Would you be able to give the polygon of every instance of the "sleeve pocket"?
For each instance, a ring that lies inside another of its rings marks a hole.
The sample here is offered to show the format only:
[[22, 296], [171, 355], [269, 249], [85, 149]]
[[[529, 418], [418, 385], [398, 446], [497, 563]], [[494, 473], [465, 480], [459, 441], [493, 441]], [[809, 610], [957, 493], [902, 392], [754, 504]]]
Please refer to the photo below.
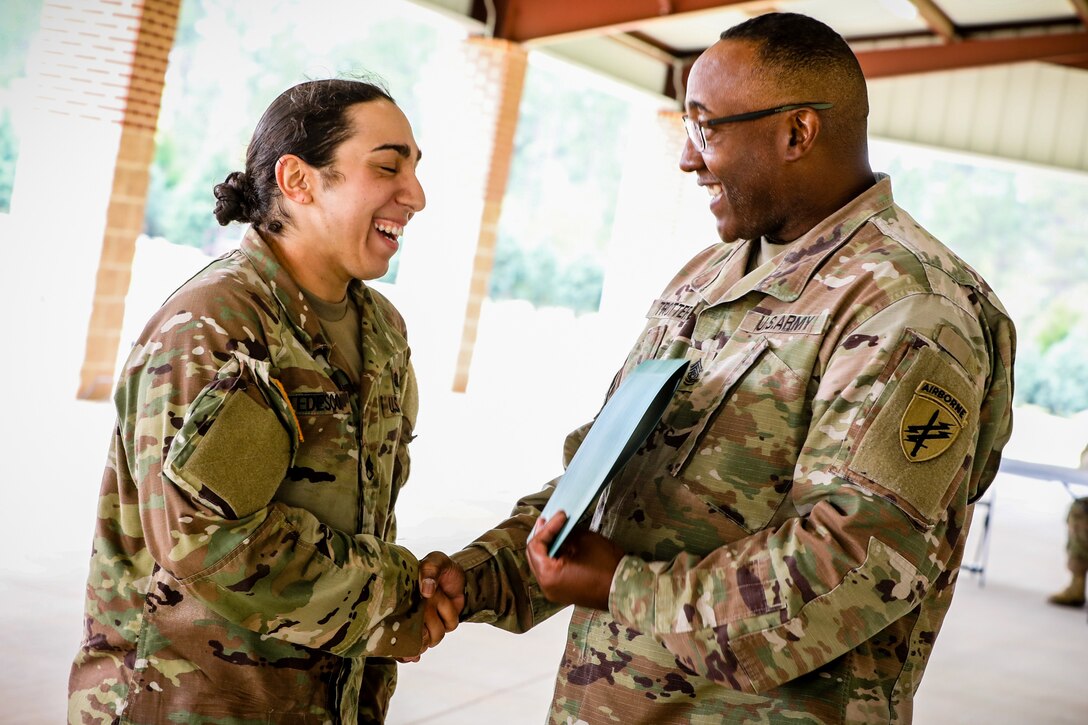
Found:
[[285, 427], [282, 417], [269, 402], [269, 398], [282, 396], [278, 386], [269, 384], [246, 365], [233, 360], [220, 371], [220, 375], [193, 402], [178, 433], [170, 445], [163, 468], [170, 479], [199, 502], [226, 518], [235, 519], [249, 515], [268, 505], [281, 484], [294, 456], [297, 432]]
[[920, 525], [927, 528], [938, 521], [963, 477], [970, 469], [977, 437], [980, 394], [956, 361], [933, 342], [909, 329], [881, 378], [886, 381], [851, 428], [851, 449], [846, 465], [846, 478], [892, 501]]

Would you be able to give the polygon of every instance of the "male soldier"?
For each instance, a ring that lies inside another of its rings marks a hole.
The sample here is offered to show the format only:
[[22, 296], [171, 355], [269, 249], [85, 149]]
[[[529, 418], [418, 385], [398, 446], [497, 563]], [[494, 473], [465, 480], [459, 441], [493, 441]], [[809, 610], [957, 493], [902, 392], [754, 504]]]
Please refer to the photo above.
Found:
[[1071, 580], [1066, 588], [1049, 596], [1048, 602], [1062, 606], [1079, 607], [1084, 605], [1086, 600], [1086, 573], [1088, 573], [1088, 497], [1076, 499], [1071, 505], [1067, 519], [1068, 534], [1067, 543], [1067, 566], [1071, 574]]
[[[537, 521], [554, 485], [521, 500], [510, 518], [454, 556], [466, 573], [464, 618], [524, 631], [570, 602], [575, 605], [549, 717], [554, 723], [799, 722], [909, 722], [914, 694], [951, 600], [973, 506], [997, 471], [1000, 451], [1010, 435], [1014, 329], [987, 283], [893, 203], [890, 180], [869, 170], [866, 141], [867, 95], [861, 68], [844, 40], [824, 24], [796, 14], [767, 14], [726, 31], [692, 68], [686, 96], [688, 138], [679, 165], [708, 190], [721, 242], [701, 252], [678, 273], [649, 311], [646, 328], [613, 383], [613, 391], [642, 359], [685, 358], [691, 365], [655, 432], [600, 496], [592, 531], [576, 531], [555, 560], [545, 552], [566, 516]], [[568, 461], [586, 435], [585, 426], [567, 438]]]
[[[1071, 574], [1071, 581], [1066, 588], [1047, 597], [1050, 603], [1062, 606], [1080, 607], [1084, 605], [1086, 600], [1086, 574], [1088, 574], [1088, 497], [1076, 499], [1071, 505], [1067, 518], [1067, 566]], [[1088, 446], [1081, 454], [1081, 468], [1088, 468]]]

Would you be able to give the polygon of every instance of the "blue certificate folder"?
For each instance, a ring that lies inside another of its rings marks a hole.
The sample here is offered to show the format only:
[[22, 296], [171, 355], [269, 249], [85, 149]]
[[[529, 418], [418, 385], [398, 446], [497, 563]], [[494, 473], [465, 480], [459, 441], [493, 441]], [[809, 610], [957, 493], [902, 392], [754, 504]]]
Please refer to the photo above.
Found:
[[631, 372], [604, 406], [558, 483], [541, 515], [547, 519], [561, 510], [566, 512], [568, 520], [548, 550], [553, 558], [601, 489], [628, 461], [658, 423], [687, 368], [689, 361], [681, 359], [645, 360]]

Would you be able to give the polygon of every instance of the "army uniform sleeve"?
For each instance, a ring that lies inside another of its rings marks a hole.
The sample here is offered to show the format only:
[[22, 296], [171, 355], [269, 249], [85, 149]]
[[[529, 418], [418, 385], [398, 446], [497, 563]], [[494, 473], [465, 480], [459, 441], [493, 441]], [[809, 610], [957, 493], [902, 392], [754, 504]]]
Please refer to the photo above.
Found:
[[[508, 631], [522, 633], [564, 608], [547, 600], [531, 572], [525, 552], [527, 539], [533, 525], [547, 503], [559, 478], [549, 481], [543, 490], [519, 500], [509, 518], [477, 539], [463, 550], [452, 555], [453, 559], [466, 570], [466, 600], [461, 617], [463, 621], [488, 623]], [[569, 434], [565, 440], [563, 454], [564, 466], [570, 462], [590, 427], [589, 422]]]
[[268, 342], [252, 332], [267, 329], [255, 310], [240, 300], [226, 300], [221, 318], [181, 311], [152, 323], [163, 327], [132, 360], [118, 409], [127, 409], [126, 447], [133, 451], [129, 464], [140, 491], [139, 513], [148, 551], [170, 580], [157, 570], [149, 587], [167, 591], [180, 584], [182, 596], [194, 596], [222, 617], [260, 635], [343, 656], [412, 656], [421, 649], [422, 628], [417, 559], [407, 550], [371, 535], [353, 535], [328, 527], [306, 510], [272, 501], [302, 435], [287, 397], [266, 358]]
[[820, 667], [865, 642], [916, 607], [930, 589], [953, 586], [970, 493], [984, 489], [1010, 431], [1012, 327], [980, 328], [976, 316], [935, 295], [920, 294], [904, 298], [870, 318], [840, 342], [823, 371], [812, 405], [812, 418], [795, 470], [791, 501], [800, 515], [699, 557], [684, 553], [669, 561], [648, 562], [633, 556], [624, 557], [613, 578], [609, 611], [622, 624], [657, 638], [689, 669], [733, 689], [761, 693]]

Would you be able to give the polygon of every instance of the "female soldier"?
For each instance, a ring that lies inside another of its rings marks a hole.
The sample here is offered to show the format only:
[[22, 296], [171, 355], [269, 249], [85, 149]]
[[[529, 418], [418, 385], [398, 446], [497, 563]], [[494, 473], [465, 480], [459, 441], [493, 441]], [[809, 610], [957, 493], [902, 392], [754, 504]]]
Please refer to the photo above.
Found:
[[102, 487], [87, 590], [84, 638], [70, 677], [69, 718], [71, 722], [381, 722], [395, 683], [395, 658], [413, 658], [455, 626], [461, 602], [436, 593], [427, 607], [420, 593], [417, 558], [395, 542], [394, 501], [409, 472], [408, 445], [417, 411], [417, 393], [403, 319], [389, 301], [360, 281], [383, 276], [406, 225], [426, 202], [415, 171], [420, 155], [409, 122], [385, 90], [355, 80], [321, 80], [298, 84], [275, 99], [258, 124], [247, 152], [246, 167], [215, 187], [217, 220], [251, 224], [239, 248], [213, 262], [173, 294], [147, 324], [123, 369], [116, 391], [117, 422]]

